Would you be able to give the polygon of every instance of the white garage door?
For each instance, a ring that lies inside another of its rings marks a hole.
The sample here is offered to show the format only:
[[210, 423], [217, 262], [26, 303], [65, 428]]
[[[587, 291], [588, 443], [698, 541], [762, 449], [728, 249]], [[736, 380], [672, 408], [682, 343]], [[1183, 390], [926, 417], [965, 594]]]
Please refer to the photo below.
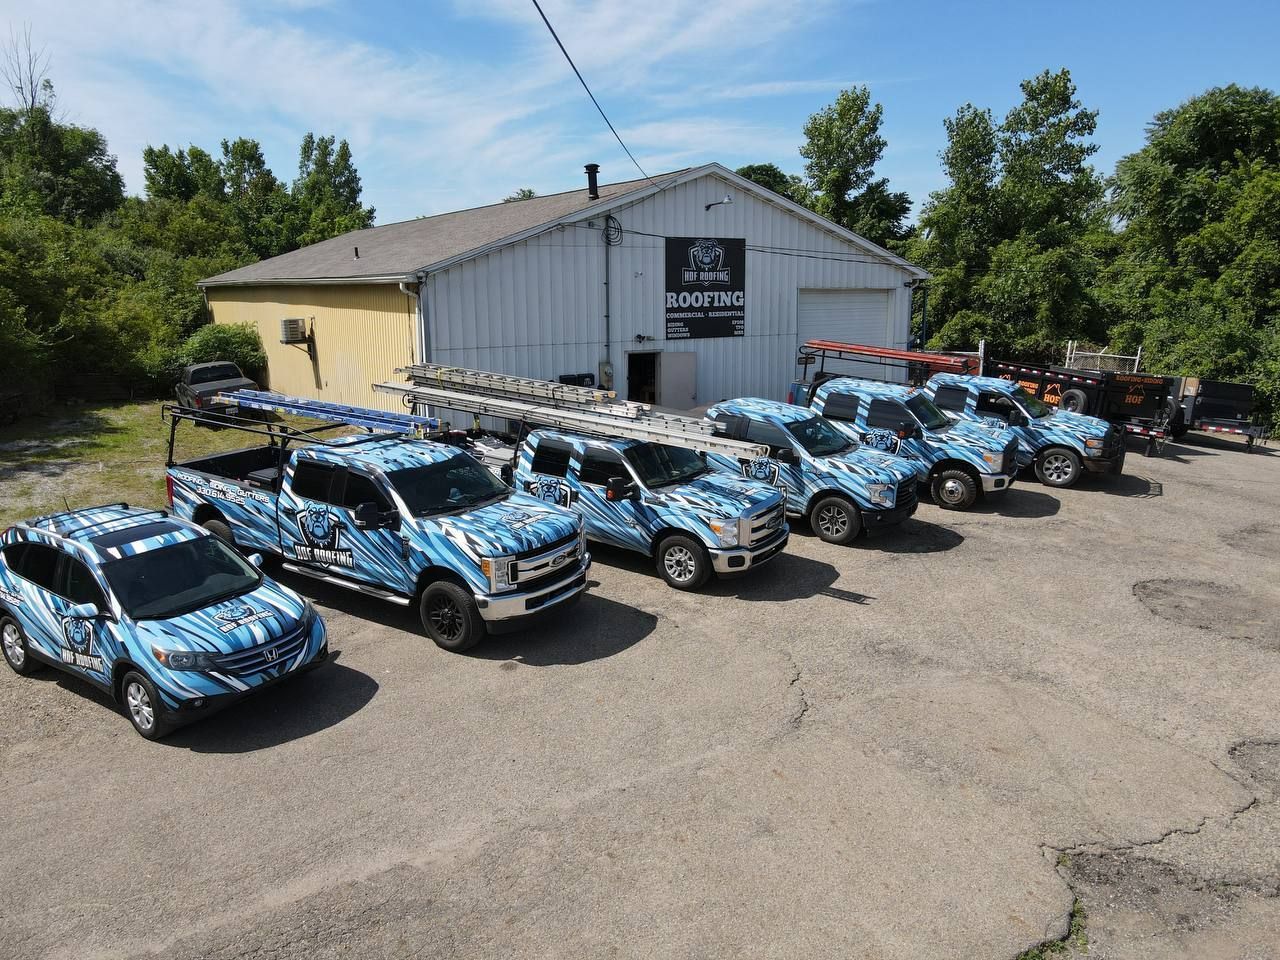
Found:
[[[797, 347], [811, 339], [824, 339], [876, 346], [899, 346], [892, 342], [890, 315], [890, 291], [881, 289], [849, 289], [845, 290], [799, 290], [797, 302]], [[869, 376], [879, 379], [901, 379], [894, 370], [877, 365], [847, 364], [838, 367], [840, 373]], [[837, 368], [828, 363], [827, 369], [834, 372]]]

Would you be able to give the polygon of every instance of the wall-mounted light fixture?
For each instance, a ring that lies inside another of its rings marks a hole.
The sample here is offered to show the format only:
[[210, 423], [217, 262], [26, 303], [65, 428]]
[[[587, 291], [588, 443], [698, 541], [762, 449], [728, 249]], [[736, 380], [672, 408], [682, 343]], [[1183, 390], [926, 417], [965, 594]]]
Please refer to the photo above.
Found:
[[704, 206], [704, 212], [709, 211], [712, 207], [720, 205], [732, 205], [734, 201], [730, 195], [726, 194], [722, 200], [716, 201], [709, 203]]

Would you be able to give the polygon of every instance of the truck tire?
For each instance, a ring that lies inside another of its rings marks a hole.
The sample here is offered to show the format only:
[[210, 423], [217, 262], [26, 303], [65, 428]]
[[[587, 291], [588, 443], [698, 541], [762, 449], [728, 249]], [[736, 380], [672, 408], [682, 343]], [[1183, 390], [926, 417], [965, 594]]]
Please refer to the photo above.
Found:
[[1062, 393], [1059, 404], [1059, 408], [1064, 411], [1074, 413], [1083, 413], [1087, 407], [1088, 399], [1085, 393], [1078, 389], [1068, 389]]
[[812, 507], [809, 514], [810, 527], [823, 541], [838, 545], [846, 545], [852, 542], [861, 531], [862, 526], [860, 513], [855, 505], [844, 497], [833, 495], [829, 495], [819, 499]]
[[2, 640], [4, 658], [13, 671], [22, 676], [29, 676], [42, 668], [42, 664], [30, 655], [27, 638], [20, 624], [12, 616], [4, 615], [0, 617], [0, 640]]
[[943, 509], [952, 510], [967, 510], [977, 501], [979, 490], [978, 484], [969, 472], [958, 468], [950, 468], [938, 472], [931, 481], [930, 494], [934, 502]]
[[233, 533], [229, 525], [223, 519], [210, 519], [205, 521], [202, 525], [208, 532], [222, 540], [233, 549], [237, 549]]
[[1078, 480], [1082, 471], [1082, 464], [1080, 456], [1070, 449], [1063, 447], [1051, 447], [1040, 453], [1035, 462], [1036, 477], [1045, 485], [1058, 488], [1067, 488], [1073, 486]]
[[688, 536], [676, 534], [664, 538], [659, 544], [655, 553], [655, 561], [658, 572], [668, 585], [676, 589], [693, 591], [705, 583], [711, 572], [710, 558], [701, 543]]
[[460, 585], [448, 580], [440, 580], [428, 585], [421, 594], [419, 606], [421, 619], [425, 633], [442, 649], [452, 652], [462, 652], [476, 645], [486, 634], [485, 624], [470, 593]]

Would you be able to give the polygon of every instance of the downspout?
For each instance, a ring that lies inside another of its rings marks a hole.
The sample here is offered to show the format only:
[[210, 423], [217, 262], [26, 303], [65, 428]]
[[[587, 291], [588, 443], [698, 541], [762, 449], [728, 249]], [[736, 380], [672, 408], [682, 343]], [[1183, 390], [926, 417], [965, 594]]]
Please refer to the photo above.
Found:
[[417, 358], [411, 358], [413, 362], [425, 362], [427, 358], [426, 349], [426, 305], [421, 293], [425, 282], [425, 274], [417, 276], [417, 289], [411, 288], [408, 281], [400, 281], [398, 285], [401, 292], [415, 302], [415, 319], [414, 342]]

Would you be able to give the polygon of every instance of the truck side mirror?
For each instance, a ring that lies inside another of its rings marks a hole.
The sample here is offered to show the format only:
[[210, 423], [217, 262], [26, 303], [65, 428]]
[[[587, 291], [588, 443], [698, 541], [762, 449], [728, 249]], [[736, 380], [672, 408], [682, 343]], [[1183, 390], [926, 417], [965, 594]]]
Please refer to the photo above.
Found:
[[514, 471], [512, 466], [509, 462], [501, 466], [499, 475], [503, 482], [509, 485], [513, 485], [514, 475]]
[[897, 432], [899, 439], [907, 439], [909, 438], [918, 439], [922, 437], [922, 431], [919, 425], [913, 421], [901, 421]]
[[612, 477], [607, 480], [605, 492], [607, 501], [616, 502], [629, 499], [634, 495], [635, 491], [633, 484], [623, 477]]
[[779, 447], [773, 454], [773, 458], [784, 464], [794, 464], [798, 462], [798, 458], [794, 449], [790, 447]]
[[1008, 423], [1012, 426], [1024, 426], [1028, 424], [1028, 419], [1021, 409], [1015, 407], [1010, 412], [1008, 418]]
[[263, 566], [264, 560], [262, 553], [254, 553], [247, 556], [246, 560], [253, 566], [260, 569]]
[[366, 502], [358, 505], [354, 511], [354, 524], [357, 529], [377, 529], [380, 525], [380, 515], [377, 505], [372, 502]]

